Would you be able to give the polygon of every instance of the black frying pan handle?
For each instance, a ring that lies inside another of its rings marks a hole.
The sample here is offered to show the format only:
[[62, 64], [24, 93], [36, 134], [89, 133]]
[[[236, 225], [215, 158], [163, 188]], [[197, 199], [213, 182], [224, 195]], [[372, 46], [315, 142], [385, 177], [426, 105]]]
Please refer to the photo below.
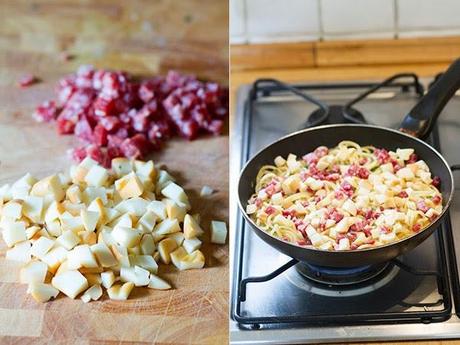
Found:
[[400, 130], [425, 140], [429, 135], [439, 115], [447, 103], [453, 96], [460, 87], [460, 59], [456, 59], [450, 66], [439, 78], [408, 114], [404, 118], [400, 127]]

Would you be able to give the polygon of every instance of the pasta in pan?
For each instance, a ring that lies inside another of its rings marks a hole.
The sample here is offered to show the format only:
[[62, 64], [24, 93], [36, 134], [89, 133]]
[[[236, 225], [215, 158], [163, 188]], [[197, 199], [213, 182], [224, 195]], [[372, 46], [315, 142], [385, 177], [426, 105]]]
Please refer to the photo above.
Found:
[[274, 165], [263, 166], [257, 174], [255, 192], [248, 202], [246, 212], [260, 228], [274, 236], [301, 246], [308, 246], [323, 250], [353, 250], [376, 247], [403, 239], [420, 231], [438, 217], [442, 211], [442, 196], [438, 188], [440, 181], [438, 177], [432, 177], [428, 166], [423, 160], [419, 160], [412, 148], [398, 149], [394, 152], [369, 146], [363, 146], [351, 141], [342, 141], [335, 147], [330, 149], [320, 146], [300, 159], [292, 153], [286, 159], [279, 156], [275, 158]]

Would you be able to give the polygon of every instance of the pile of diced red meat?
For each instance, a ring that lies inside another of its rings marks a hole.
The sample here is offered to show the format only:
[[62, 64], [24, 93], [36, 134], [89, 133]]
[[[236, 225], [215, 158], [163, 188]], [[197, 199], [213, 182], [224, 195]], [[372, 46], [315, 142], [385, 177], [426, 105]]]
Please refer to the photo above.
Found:
[[83, 145], [72, 150], [72, 157], [78, 161], [88, 156], [107, 166], [114, 157], [142, 158], [151, 151], [159, 149], [164, 141], [176, 134], [193, 141], [200, 134], [209, 133], [215, 135], [221, 134], [225, 120], [228, 114], [228, 89], [214, 82], [201, 82], [193, 76], [183, 75], [171, 70], [166, 77], [160, 76], [137, 81], [130, 77], [127, 73], [104, 70], [97, 70], [90, 66], [81, 66], [77, 72], [60, 80], [56, 89], [57, 99], [45, 102], [36, 108], [34, 118], [41, 122], [55, 121], [59, 134], [73, 134], [79, 138]]

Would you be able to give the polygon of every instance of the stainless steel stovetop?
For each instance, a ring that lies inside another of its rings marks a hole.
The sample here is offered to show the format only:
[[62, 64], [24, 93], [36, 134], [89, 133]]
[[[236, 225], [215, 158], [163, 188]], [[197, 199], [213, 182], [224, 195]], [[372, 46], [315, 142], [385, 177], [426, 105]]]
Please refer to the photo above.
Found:
[[[262, 276], [269, 274], [290, 260], [262, 241], [246, 226], [237, 208], [236, 186], [240, 170], [246, 159], [277, 138], [301, 128], [309, 116], [317, 107], [288, 92], [267, 88], [255, 98], [250, 97], [252, 84], [239, 88], [231, 131], [230, 194], [231, 244], [232, 255], [231, 266], [231, 305], [230, 338], [232, 344], [249, 344], [310, 343], [393, 340], [460, 338], [460, 293], [458, 289], [458, 275], [454, 268], [454, 261], [460, 266], [460, 231], [460, 193], [456, 192], [450, 211], [450, 220], [437, 230], [435, 234], [414, 250], [397, 259], [414, 271], [433, 273], [419, 275], [397, 266], [388, 269], [377, 277], [365, 283], [350, 287], [334, 288], [315, 283], [302, 278], [294, 266], [267, 282], [247, 284], [245, 301], [238, 299], [239, 284], [242, 278]], [[399, 86], [382, 89], [355, 105], [368, 122], [395, 128], [417, 100], [418, 96], [413, 88]], [[437, 134], [431, 139], [434, 146], [439, 140], [442, 153], [451, 165], [460, 163], [460, 147], [457, 139], [460, 133], [460, 95], [455, 95], [438, 119]], [[312, 88], [310, 83], [304, 83], [308, 87], [304, 91], [329, 104], [345, 104], [370, 86], [355, 82], [355, 87], [323, 88], [324, 84]], [[460, 173], [455, 173], [456, 185], [460, 180]], [[248, 104], [252, 104], [252, 113], [247, 112]]]

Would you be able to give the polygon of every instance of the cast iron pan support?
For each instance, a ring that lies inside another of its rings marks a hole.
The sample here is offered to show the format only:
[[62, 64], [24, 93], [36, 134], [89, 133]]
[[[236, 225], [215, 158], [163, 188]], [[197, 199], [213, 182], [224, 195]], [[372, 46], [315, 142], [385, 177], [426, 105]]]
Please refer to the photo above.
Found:
[[344, 108], [343, 112], [346, 119], [353, 123], [357, 123], [351, 113], [353, 106], [377, 91], [378, 90], [384, 87], [393, 85], [396, 80], [403, 78], [409, 78], [413, 79], [413, 84], [415, 91], [420, 97], [423, 96], [424, 90], [423, 85], [420, 83], [417, 75], [413, 73], [401, 73], [388, 78], [382, 82], [372, 87], [344, 105]]

